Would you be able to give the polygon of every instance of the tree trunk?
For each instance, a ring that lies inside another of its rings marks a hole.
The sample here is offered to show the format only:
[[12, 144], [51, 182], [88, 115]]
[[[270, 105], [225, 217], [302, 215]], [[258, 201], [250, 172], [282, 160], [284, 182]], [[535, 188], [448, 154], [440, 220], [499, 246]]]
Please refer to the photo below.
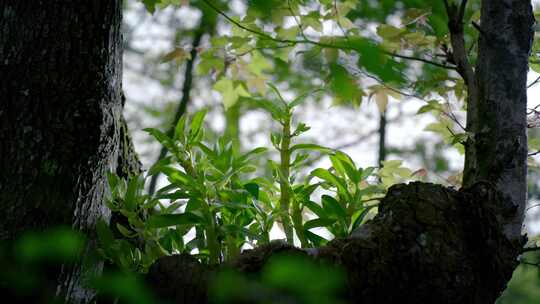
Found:
[[[330, 263], [343, 269], [347, 275], [347, 291], [344, 300], [351, 303], [493, 303], [505, 288], [517, 264], [517, 258], [524, 243], [521, 231], [526, 195], [526, 159], [527, 153], [526, 124], [526, 79], [528, 68], [528, 59], [533, 37], [532, 27], [534, 22], [530, 1], [482, 0], [478, 64], [475, 71], [468, 61], [463, 30], [463, 16], [467, 2], [446, 1], [454, 60], [469, 90], [467, 129], [473, 135], [466, 145], [467, 150], [464, 177], [464, 188], [458, 191], [433, 184], [417, 183], [392, 186], [379, 206], [379, 213], [373, 220], [363, 225], [348, 238], [332, 240], [326, 247], [304, 251], [285, 244], [271, 244], [245, 252], [230, 266], [252, 278], [261, 274], [268, 260], [277, 253], [302, 254], [308, 259]], [[208, 301], [208, 291], [203, 287], [214, 275], [214, 271], [202, 268], [190, 256], [180, 255], [160, 259], [151, 268], [146, 279], [157, 295], [177, 303], [204, 303]], [[232, 303], [252, 303], [261, 301], [261, 294], [249, 299], [251, 292], [239, 290], [240, 299], [230, 299]], [[186, 283], [185, 274], [193, 279]]]
[[529, 57], [534, 35], [533, 26], [535, 22], [530, 1], [497, 1], [482, 1], [479, 47], [475, 82], [469, 85], [469, 92], [473, 86], [478, 95], [473, 108], [477, 110], [467, 114], [476, 122], [472, 125], [473, 139], [467, 144], [472, 146], [467, 152], [466, 158], [472, 162], [464, 173], [464, 186], [480, 181], [492, 181], [505, 196], [509, 208], [515, 208], [516, 212], [504, 226], [505, 232], [509, 238], [515, 240], [521, 238], [524, 213], [527, 196], [527, 136], [526, 132], [527, 78]]
[[384, 110], [381, 114], [380, 112], [379, 121], [379, 127], [378, 132], [379, 136], [378, 157], [378, 165], [382, 167], [382, 163], [386, 160], [387, 150], [386, 144], [387, 118], [387, 110]]
[[[38, 231], [59, 225], [67, 225], [87, 233], [87, 251], [95, 247], [94, 226], [99, 217], [108, 217], [110, 212], [102, 205], [107, 188], [106, 171], [126, 172], [139, 164], [136, 159], [129, 157], [130, 143], [122, 117], [123, 100], [121, 92], [121, 0], [65, 1], [56, 0], [38, 1], [5, 0], [0, 2], [0, 88], [1, 101], [0, 106], [0, 201], [0, 241], [10, 241], [31, 230]], [[71, 267], [64, 266], [54, 277], [57, 296], [75, 303], [89, 301], [93, 294], [81, 285], [82, 265]], [[101, 265], [93, 269], [99, 274]]]

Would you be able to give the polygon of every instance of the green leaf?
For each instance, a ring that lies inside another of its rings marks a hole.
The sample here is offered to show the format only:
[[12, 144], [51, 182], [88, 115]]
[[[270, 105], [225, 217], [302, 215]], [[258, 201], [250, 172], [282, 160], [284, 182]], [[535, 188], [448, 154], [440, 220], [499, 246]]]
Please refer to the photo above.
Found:
[[311, 129], [311, 128], [304, 123], [299, 123], [298, 125], [292, 134], [292, 136], [299, 136], [301, 134], [306, 132]]
[[332, 164], [332, 166], [338, 174], [339, 175], [343, 177], [347, 177], [346, 172], [344, 166], [340, 159], [339, 159], [334, 155], [330, 155], [330, 159]]
[[309, 154], [303, 153], [297, 153], [297, 154], [295, 158], [291, 163], [291, 167], [298, 167], [302, 165], [305, 160], [309, 158]]
[[96, 224], [96, 231], [99, 239], [103, 248], [107, 251], [113, 245], [114, 241], [114, 237], [107, 224], [103, 219], [99, 219], [97, 223]]
[[436, 100], [429, 100], [427, 104], [421, 107], [417, 112], [417, 114], [421, 114], [432, 111], [437, 112], [441, 112], [442, 110], [442, 105]]
[[323, 195], [322, 198], [322, 202], [324, 209], [329, 211], [338, 217], [336, 218], [342, 220], [347, 218], [347, 214], [346, 211], [336, 199], [332, 197], [327, 195]]
[[191, 55], [189, 51], [187, 51], [183, 48], [179, 47], [176, 47], [176, 48], [163, 56], [161, 61], [162, 63], [169, 62], [174, 60], [178, 64], [187, 59], [191, 59]]
[[259, 185], [255, 183], [248, 183], [244, 185], [244, 189], [250, 193], [255, 199], [258, 199], [259, 197]]
[[197, 198], [190, 198], [188, 202], [186, 208], [186, 213], [191, 212], [191, 213], [195, 213], [198, 210], [203, 208], [203, 206], [204, 202]]
[[258, 147], [246, 153], [240, 157], [238, 159], [239, 162], [243, 162], [250, 159], [252, 157], [259, 154], [266, 153], [268, 149], [264, 147]]
[[132, 238], [136, 236], [136, 233], [133, 232], [126, 228], [122, 225], [118, 223], [117, 222], [116, 226], [118, 230], [123, 236], [128, 238]]
[[330, 159], [334, 168], [338, 171], [340, 171], [343, 177], [347, 176], [355, 184], [361, 181], [361, 172], [358, 171], [352, 159], [346, 154], [340, 151], [336, 151], [334, 155], [330, 156]]
[[320, 236], [306, 229], [305, 229], [304, 233], [309, 240], [311, 242], [315, 245], [313, 246], [319, 247], [326, 243], [327, 241], [327, 240]]
[[470, 133], [464, 132], [466, 133], [459, 133], [452, 135], [451, 144], [453, 145], [460, 144], [464, 144], [470, 137]]
[[305, 102], [307, 98], [306, 97], [310, 94], [325, 91], [321, 89], [317, 89], [313, 91], [304, 92], [306, 93], [301, 94], [297, 97], [291, 102], [289, 103], [288, 107], [291, 109]]
[[184, 142], [184, 140], [181, 140], [184, 138], [185, 134], [184, 135], [186, 122], [187, 116], [185, 115], [183, 115], [178, 121], [176, 125], [175, 130], [174, 138], [181, 141], [182, 142]]
[[367, 178], [374, 172], [376, 168], [374, 167], [369, 167], [362, 169], [361, 168], [357, 171], [361, 172], [361, 180], [365, 180]]
[[377, 34], [383, 38], [385, 39], [392, 40], [400, 36], [403, 31], [404, 30], [390, 25], [382, 24], [384, 25], [380, 25], [377, 29]]
[[348, 191], [346, 183], [343, 180], [329, 172], [330, 171], [320, 168], [319, 168], [312, 171], [310, 175], [320, 178], [329, 183], [333, 186], [337, 188], [340, 193], [346, 196], [348, 196]]
[[306, 230], [319, 227], [328, 227], [335, 223], [336, 221], [336, 219], [326, 218], [319, 218], [311, 220], [310, 220], [305, 223], [304, 225], [304, 229]]
[[364, 38], [358, 38], [354, 39], [345, 39], [341, 42], [348, 48], [354, 49], [359, 55], [358, 64], [367, 70], [367, 71], [376, 75], [384, 82], [391, 82], [400, 83], [404, 82], [403, 75], [399, 72], [404, 68], [404, 64], [396, 61], [384, 54], [383, 50], [374, 42]]
[[226, 111], [227, 110], [236, 104], [240, 96], [245, 96], [247, 93], [244, 88], [240, 85], [235, 88], [232, 80], [223, 76], [219, 81], [215, 83], [213, 89], [221, 93], [222, 97], [222, 101]]
[[172, 141], [166, 134], [159, 130], [154, 128], [147, 128], [142, 130], [145, 131], [155, 138], [155, 139], [169, 150], [174, 152], [175, 148], [173, 144]]
[[195, 113], [191, 121], [190, 128], [190, 139], [194, 139], [198, 136], [201, 131], [203, 122], [207, 112], [206, 109], [202, 110]]
[[331, 148], [330, 148], [315, 144], [297, 144], [290, 147], [290, 151], [292, 152], [296, 150], [309, 150], [318, 151], [326, 153], [329, 153], [333, 151]]
[[376, 205], [372, 205], [366, 207], [361, 210], [356, 211], [351, 218], [352, 222], [350, 227], [349, 232], [350, 233], [360, 226], [360, 225], [365, 217], [369, 212], [369, 211], [374, 208], [378, 206]]
[[262, 75], [264, 71], [267, 71], [272, 68], [272, 66], [269, 60], [264, 57], [260, 52], [256, 51], [252, 53], [252, 57], [250, 62], [247, 67], [249, 71], [258, 76]]
[[143, 3], [148, 11], [153, 14], [155, 11], [156, 5], [161, 1], [159, 0], [142, 0]]
[[336, 63], [330, 64], [330, 88], [337, 98], [341, 101], [355, 105], [360, 105], [364, 93], [359, 87], [356, 81], [356, 78], [350, 75], [348, 71], [343, 67]]
[[129, 211], [135, 211], [135, 210], [137, 206], [137, 198], [140, 182], [141, 181], [139, 176], [131, 176], [129, 179], [125, 197], [124, 202], [124, 207]]
[[156, 162], [148, 171], [148, 175], [154, 175], [158, 173], [161, 173], [163, 167], [166, 167], [170, 165], [171, 163], [171, 157], [164, 157]]
[[286, 113], [284, 109], [271, 101], [264, 99], [253, 99], [256, 105], [264, 109], [270, 113], [275, 120], [283, 120], [285, 117]]
[[159, 228], [172, 226], [183, 225], [193, 225], [202, 223], [203, 219], [196, 215], [192, 213], [184, 213], [180, 214], [160, 214], [152, 215], [148, 218], [147, 225], [150, 228]]
[[110, 189], [115, 189], [118, 184], [119, 177], [115, 174], [111, 172], [107, 172], [107, 176], [108, 182]]
[[273, 90], [278, 98], [282, 103], [285, 107], [288, 107], [288, 104], [282, 96], [277, 87], [270, 83], [266, 84]]
[[314, 213], [320, 218], [324, 218], [327, 217], [327, 213], [326, 212], [321, 206], [316, 203], [312, 201], [304, 201], [301, 203]]
[[185, 199], [190, 198], [190, 195], [183, 191], [179, 190], [171, 193], [156, 193], [155, 198], [158, 199], [167, 199], [172, 200]]
[[540, 138], [529, 138], [528, 143], [528, 145], [529, 149], [534, 150], [540, 150]]

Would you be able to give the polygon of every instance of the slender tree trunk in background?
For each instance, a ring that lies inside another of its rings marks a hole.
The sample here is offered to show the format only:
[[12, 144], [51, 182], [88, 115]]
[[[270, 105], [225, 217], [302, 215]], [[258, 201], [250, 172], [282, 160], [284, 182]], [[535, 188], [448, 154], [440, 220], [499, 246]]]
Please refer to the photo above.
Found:
[[386, 135], [387, 115], [386, 117], [387, 112], [386, 110], [380, 115], [379, 120], [379, 131], [378, 129], [379, 137], [378, 159], [378, 162], [379, 166], [382, 166], [382, 162], [386, 159], [386, 155], [387, 151], [386, 146]]
[[[0, 0], [0, 154], [0, 241], [14, 240], [26, 231], [38, 231], [59, 225], [66, 225], [85, 232], [88, 238], [87, 251], [95, 247], [94, 225], [100, 217], [108, 218], [109, 212], [102, 204], [107, 189], [106, 172], [112, 170], [121, 173], [129, 170], [128, 166], [137, 166], [136, 158], [125, 156], [133, 153], [122, 116], [123, 101], [121, 91], [121, 0], [65, 1], [53, 0], [43, 1]], [[64, 267], [55, 275], [57, 296], [73, 303], [87, 302], [94, 294], [81, 285], [83, 270], [80, 264], [73, 267]], [[97, 265], [94, 271], [99, 274], [101, 266]]]
[[[167, 132], [168, 137], [172, 137], [174, 133], [175, 125], [186, 112], [187, 106], [190, 100], [190, 95], [193, 84], [193, 74], [194, 64], [197, 58], [197, 49], [205, 32], [204, 25], [203, 23], [195, 33], [191, 46], [190, 57], [186, 64], [184, 75], [184, 80], [182, 90], [182, 97], [178, 106], [171, 128]], [[151, 177], [149, 185], [149, 193], [152, 194], [155, 192], [158, 178], [160, 177], [158, 172]], [[162, 146], [156, 162], [164, 158], [168, 151], [166, 147]]]

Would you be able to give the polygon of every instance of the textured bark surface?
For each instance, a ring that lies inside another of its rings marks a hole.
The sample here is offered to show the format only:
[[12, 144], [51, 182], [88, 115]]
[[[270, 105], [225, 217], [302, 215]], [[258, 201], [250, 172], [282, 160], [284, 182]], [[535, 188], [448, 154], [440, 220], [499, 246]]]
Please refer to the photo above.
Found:
[[[121, 0], [65, 1], [56, 0], [36, 1], [0, 0], [0, 76], [0, 173], [0, 241], [12, 240], [29, 230], [40, 230], [60, 224], [67, 225], [87, 233], [90, 248], [95, 245], [93, 230], [97, 218], [109, 215], [102, 202], [106, 189], [105, 172], [135, 161], [117, 159], [130, 147], [126, 129], [122, 129], [121, 64]], [[86, 302], [93, 294], [81, 287], [82, 266], [63, 267], [56, 283], [58, 296], [75, 302]], [[96, 266], [95, 271], [99, 273], [100, 267]]]
[[473, 100], [474, 111], [468, 111], [468, 121], [474, 122], [468, 131], [475, 135], [468, 143], [464, 176], [464, 185], [468, 186], [479, 181], [492, 181], [507, 198], [508, 204], [515, 207], [517, 212], [509, 222], [504, 224], [507, 235], [511, 238], [517, 239], [521, 236], [527, 189], [526, 179], [527, 167], [527, 144], [526, 125], [527, 83], [528, 61], [534, 35], [533, 26], [535, 22], [530, 1], [491, 0], [482, 2], [478, 58], [475, 71], [476, 77], [474, 83], [469, 84], [469, 92], [472, 86], [477, 93], [477, 100]]
[[[501, 216], [504, 198], [491, 183], [480, 183], [469, 189], [458, 191], [433, 184], [413, 183], [408, 185], [394, 185], [381, 203], [379, 214], [371, 221], [365, 224], [349, 238], [333, 240], [327, 247], [303, 251], [286, 244], [273, 243], [245, 252], [229, 266], [245, 274], [259, 274], [272, 255], [280, 253], [302, 255], [306, 258], [328, 262], [345, 270], [347, 274], [347, 295], [342, 299], [349, 303], [493, 303], [503, 291], [517, 263], [516, 257], [520, 251], [522, 243], [508, 241], [500, 227], [506, 219]], [[206, 303], [213, 297], [204, 289], [214, 273], [188, 255], [162, 257], [148, 272], [147, 281], [159, 297], [174, 303]], [[230, 299], [230, 303], [237, 303], [237, 299]]]

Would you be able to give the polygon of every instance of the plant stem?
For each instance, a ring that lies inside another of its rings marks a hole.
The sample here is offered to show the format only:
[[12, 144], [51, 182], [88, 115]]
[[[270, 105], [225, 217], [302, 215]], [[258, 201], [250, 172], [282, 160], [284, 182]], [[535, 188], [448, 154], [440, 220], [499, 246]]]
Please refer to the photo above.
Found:
[[280, 162], [281, 160], [280, 169], [281, 172], [280, 177], [280, 199], [281, 219], [283, 228], [287, 242], [292, 245], [294, 242], [293, 228], [291, 222], [289, 208], [291, 197], [290, 198], [291, 190], [289, 185], [290, 169], [290, 162], [291, 154], [290, 150], [291, 134], [291, 113], [288, 112], [283, 122], [282, 137], [280, 148]]
[[240, 113], [240, 106], [237, 104], [224, 111], [226, 122], [226, 127], [224, 132], [224, 136], [227, 140], [231, 142], [233, 146], [233, 150], [237, 153], [241, 151], [241, 144], [239, 123], [241, 114]]
[[[201, 242], [203, 235], [203, 230], [206, 234], [206, 243], [209, 253], [209, 264], [218, 264], [222, 261], [220, 260], [221, 252], [221, 245], [218, 239], [217, 226], [216, 218], [210, 207], [210, 199], [207, 195], [202, 201], [203, 211], [205, 215], [208, 219], [209, 225], [205, 225], [202, 227], [196, 227], [196, 236], [199, 240], [198, 245], [199, 250], [205, 246]], [[195, 169], [193, 157], [191, 155], [189, 147], [187, 159], [179, 160], [180, 164], [187, 174], [191, 176], [193, 179], [197, 179], [198, 175]]]
[[239, 256], [240, 252], [240, 248], [236, 243], [237, 237], [232, 235], [227, 235], [226, 239], [227, 251], [226, 260], [230, 261], [235, 259]]
[[298, 237], [300, 241], [301, 245], [302, 248], [306, 248], [310, 246], [307, 239], [305, 235], [302, 220], [302, 211], [299, 204], [300, 203], [295, 200], [293, 200], [292, 220], [293, 222], [294, 228]]
[[219, 264], [221, 261], [221, 245], [218, 239], [217, 226], [216, 218], [210, 207], [210, 198], [206, 197], [203, 202], [203, 211], [208, 220], [208, 224], [203, 227], [206, 233], [206, 243], [209, 253], [209, 264]]
[[217, 237], [215, 221], [213, 214], [209, 213], [212, 217], [211, 223], [210, 227], [207, 227], [206, 232], [207, 240], [207, 244], [209, 252], [209, 260], [210, 264], [218, 264], [221, 262], [220, 259], [221, 248], [219, 241]]

